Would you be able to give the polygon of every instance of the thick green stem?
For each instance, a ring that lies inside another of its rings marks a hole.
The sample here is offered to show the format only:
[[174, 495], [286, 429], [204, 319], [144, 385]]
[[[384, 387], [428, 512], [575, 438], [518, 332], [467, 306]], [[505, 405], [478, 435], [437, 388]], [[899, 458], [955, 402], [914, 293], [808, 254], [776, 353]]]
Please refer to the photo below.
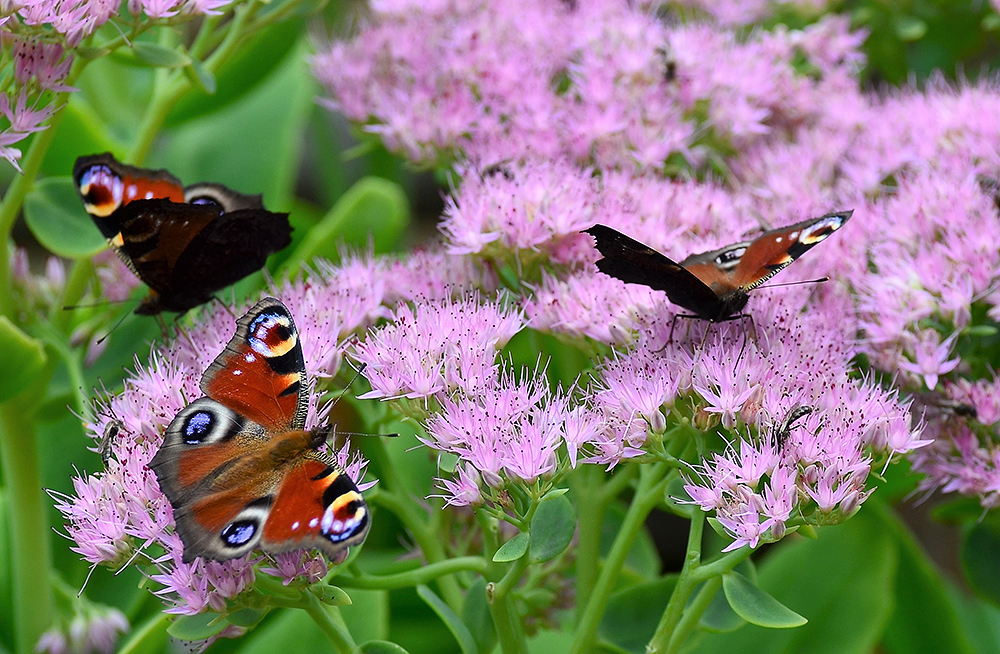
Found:
[[[578, 539], [576, 563], [576, 595], [580, 598], [586, 598], [591, 596], [599, 571], [600, 544], [603, 521], [607, 505], [602, 499], [602, 479], [604, 472], [595, 466], [585, 466], [569, 479], [578, 506], [582, 508], [578, 517]], [[580, 601], [577, 605], [577, 619], [582, 618], [584, 606]]]
[[378, 576], [372, 575], [359, 575], [355, 576], [341, 575], [335, 579], [336, 585], [346, 588], [373, 589], [390, 589], [414, 587], [420, 584], [426, 584], [445, 575], [468, 571], [485, 574], [489, 567], [489, 562], [483, 558], [470, 556], [450, 559], [426, 565], [411, 571], [389, 575]]
[[676, 586], [654, 635], [647, 646], [647, 654], [664, 651], [669, 643], [677, 625], [681, 618], [688, 599], [698, 582], [691, 577], [701, 563], [701, 549], [705, 514], [699, 510], [695, 510], [690, 525], [687, 550], [684, 563]]
[[[391, 461], [382, 439], [376, 438], [367, 443], [366, 452], [376, 465], [381, 476], [381, 484], [387, 486], [387, 490], [378, 494], [373, 501], [392, 511], [409, 531], [429, 563], [439, 563], [447, 559], [437, 526], [437, 521], [411, 498]], [[452, 576], [443, 576], [436, 581], [442, 597], [452, 610], [460, 612], [463, 600], [463, 596], [456, 579]], [[421, 517], [426, 515], [426, 521]]]
[[590, 649], [593, 644], [600, 621], [603, 615], [628, 553], [644, 526], [645, 519], [655, 506], [661, 502], [666, 480], [664, 476], [665, 468], [663, 464], [646, 465], [640, 467], [640, 479], [638, 488], [621, 527], [598, 577], [590, 598], [579, 597], [580, 601], [586, 601], [586, 607], [577, 626], [577, 630], [569, 651], [573, 654], [582, 654]]
[[[497, 632], [498, 640], [503, 654], [527, 654], [527, 647], [521, 623], [513, 599], [509, 594], [498, 597], [494, 595], [489, 604], [491, 612]], [[488, 586], [488, 598], [490, 590]]]
[[[685, 643], [689, 635], [698, 624], [700, 619], [722, 586], [722, 576], [716, 576], [704, 582], [694, 599], [684, 610], [683, 615], [670, 636], [668, 651], [677, 651], [679, 646]], [[651, 645], [647, 648], [647, 652], [655, 652]]]
[[[692, 519], [685, 562], [673, 593], [658, 627], [647, 647], [647, 654], [663, 652], [677, 652], [682, 646], [721, 584], [721, 577], [750, 555], [753, 550], [748, 546], [729, 553], [708, 564], [701, 564], [701, 546], [703, 530], [706, 517], [702, 511], [696, 510]], [[695, 589], [703, 582], [704, 585], [695, 600], [688, 606], [688, 600]]]
[[52, 587], [49, 582], [51, 575], [51, 556], [47, 518], [47, 508], [41, 488], [34, 422], [30, 415], [30, 409], [26, 402], [18, 402], [28, 393], [0, 404], [0, 456], [9, 508], [14, 609], [15, 651], [19, 654], [31, 654], [40, 634], [52, 625], [54, 608]]
[[336, 618], [330, 612], [338, 610], [334, 607], [326, 607], [313, 593], [306, 593], [308, 600], [305, 610], [330, 640], [337, 652], [341, 654], [349, 654], [355, 650], [356, 645], [338, 612]]

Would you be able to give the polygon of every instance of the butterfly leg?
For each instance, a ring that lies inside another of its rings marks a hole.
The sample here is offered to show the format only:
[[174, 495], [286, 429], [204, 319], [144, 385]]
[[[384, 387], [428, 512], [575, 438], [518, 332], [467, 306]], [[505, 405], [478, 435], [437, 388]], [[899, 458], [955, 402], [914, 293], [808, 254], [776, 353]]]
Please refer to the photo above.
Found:
[[211, 300], [218, 303], [233, 319], [235, 321], [239, 318], [232, 312], [231, 308], [216, 295], [211, 296]]
[[[756, 327], [752, 315], [743, 313], [741, 313], [727, 318], [719, 322], [725, 322], [745, 319], [749, 319], [751, 324], [753, 335], [753, 339], [756, 343]], [[744, 353], [747, 344], [748, 336], [747, 332], [744, 329], [742, 344], [738, 356], [734, 365], [738, 365]]]
[[176, 330], [178, 334], [184, 338], [193, 351], [199, 351], [199, 346], [197, 346], [186, 329], [175, 321]]
[[673, 335], [677, 320], [679, 319], [694, 320], [704, 320], [704, 318], [691, 314], [675, 314], [671, 322], [671, 327], [667, 341], [664, 346], [660, 351], [666, 348], [666, 346], [671, 345], [673, 341]]

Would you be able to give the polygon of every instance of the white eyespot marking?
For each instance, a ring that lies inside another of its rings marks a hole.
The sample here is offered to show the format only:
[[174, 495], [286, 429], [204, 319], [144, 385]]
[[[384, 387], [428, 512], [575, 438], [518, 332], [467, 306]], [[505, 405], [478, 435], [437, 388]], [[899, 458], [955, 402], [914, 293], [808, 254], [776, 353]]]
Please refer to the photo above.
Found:
[[245, 355], [244, 360], [248, 363], [252, 363], [256, 361], [256, 356], [251, 352], [249, 352]]
[[776, 244], [777, 243], [781, 243], [784, 239], [783, 237], [779, 236], [775, 239]]
[[239, 556], [253, 549], [259, 541], [263, 526], [271, 509], [264, 505], [252, 505], [243, 509], [219, 534], [222, 548], [234, 556]]
[[790, 239], [788, 240], [794, 241], [798, 239], [801, 232], [797, 231], [793, 231], [795, 232], [790, 233], [788, 238]]
[[243, 371], [240, 369], [234, 369], [231, 373], [235, 376], [239, 376], [243, 374]]
[[220, 442], [243, 429], [244, 420], [233, 411], [207, 397], [203, 397], [194, 401], [177, 414], [167, 429], [167, 433], [177, 438], [182, 442], [194, 446]]
[[[264, 312], [257, 316], [249, 325], [248, 343], [254, 351], [266, 357], [279, 357], [290, 351], [297, 344], [297, 335], [288, 316], [275, 313], [268, 313]], [[277, 329], [281, 329], [285, 337], [274, 338], [272, 332]], [[272, 345], [268, 344], [269, 340], [277, 342]]]
[[298, 521], [294, 521], [290, 527], [291, 530], [293, 531], [297, 530], [300, 526], [302, 524]]
[[124, 187], [123, 191], [123, 195], [126, 195], [131, 197], [135, 197], [138, 192], [138, 187], [134, 184], [130, 184]]
[[145, 199], [153, 199], [154, 195], [152, 191], [147, 191], [147, 193], [145, 195]]
[[309, 521], [308, 525], [310, 529], [314, 529], [319, 523], [319, 519], [314, 517]]

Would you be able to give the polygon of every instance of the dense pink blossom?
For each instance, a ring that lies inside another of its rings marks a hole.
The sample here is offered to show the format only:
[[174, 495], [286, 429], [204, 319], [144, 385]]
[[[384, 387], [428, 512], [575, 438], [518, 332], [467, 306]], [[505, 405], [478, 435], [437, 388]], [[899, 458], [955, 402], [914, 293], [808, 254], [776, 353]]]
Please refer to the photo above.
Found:
[[[822, 115], [828, 99], [850, 89], [857, 57], [836, 56], [852, 41], [835, 36], [848, 31], [846, 22], [837, 18], [834, 32], [818, 30], [815, 39], [783, 31], [756, 33], [746, 40], [737, 40], [730, 31], [705, 23], [667, 27], [652, 11], [630, 4], [608, 0], [570, 5], [556, 2], [468, 3], [445, 2], [415, 10], [410, 6], [379, 5], [374, 23], [350, 43], [334, 43], [313, 59], [314, 72], [335, 98], [332, 105], [414, 161], [434, 161], [458, 150], [485, 166], [507, 159], [549, 160], [560, 157], [611, 167], [659, 171], [674, 153], [700, 166], [708, 153], [695, 143], [703, 130], [710, 130], [742, 149], [769, 136], [777, 128], [793, 127]], [[791, 59], [796, 52], [815, 59], [822, 75], [815, 78], [797, 73]], [[707, 116], [695, 110], [703, 102]], [[668, 62], [676, 72], [667, 75]]]
[[461, 389], [472, 392], [493, 382], [499, 373], [496, 363], [497, 352], [525, 325], [520, 312], [503, 306], [504, 301], [481, 301], [477, 295], [463, 300], [416, 301], [415, 306], [402, 305], [394, 312], [389, 323], [374, 331], [354, 346], [353, 358], [366, 366], [364, 373], [373, 389], [361, 398], [395, 398], [421, 399]]

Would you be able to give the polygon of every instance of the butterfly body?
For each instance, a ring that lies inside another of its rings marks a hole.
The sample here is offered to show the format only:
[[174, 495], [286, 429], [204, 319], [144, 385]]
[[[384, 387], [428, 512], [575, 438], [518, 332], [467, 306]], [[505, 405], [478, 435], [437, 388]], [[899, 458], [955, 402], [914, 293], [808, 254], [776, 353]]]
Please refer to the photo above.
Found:
[[264, 209], [259, 195], [243, 195], [217, 184], [197, 184], [186, 188], [166, 170], [148, 170], [122, 164], [106, 154], [78, 158], [74, 168], [74, 179], [86, 210], [122, 259], [151, 289], [135, 312], [149, 316], [163, 311], [182, 312], [209, 301], [215, 293], [263, 267], [269, 255], [287, 246], [292, 239], [287, 214], [272, 213]]
[[584, 231], [595, 237], [597, 248], [604, 257], [596, 262], [600, 271], [626, 282], [642, 284], [654, 289], [664, 291], [672, 302], [690, 311], [695, 317], [714, 322], [725, 321], [743, 311], [752, 291], [845, 224], [853, 212], [847, 211], [827, 215], [766, 232], [753, 241], [742, 242], [716, 250], [692, 255], [677, 263], [652, 248], [609, 227], [598, 224]]
[[304, 429], [307, 402], [303, 354], [290, 313], [277, 299], [264, 299], [237, 322], [237, 333], [207, 370], [200, 385], [205, 396], [195, 400], [177, 414], [165, 432], [164, 443], [149, 465], [173, 508], [177, 531], [184, 545], [184, 561], [200, 556], [223, 561], [245, 555], [256, 547], [272, 553], [317, 547], [333, 559], [364, 539], [370, 524], [367, 506], [355, 484], [322, 449], [329, 433], [329, 428]]

